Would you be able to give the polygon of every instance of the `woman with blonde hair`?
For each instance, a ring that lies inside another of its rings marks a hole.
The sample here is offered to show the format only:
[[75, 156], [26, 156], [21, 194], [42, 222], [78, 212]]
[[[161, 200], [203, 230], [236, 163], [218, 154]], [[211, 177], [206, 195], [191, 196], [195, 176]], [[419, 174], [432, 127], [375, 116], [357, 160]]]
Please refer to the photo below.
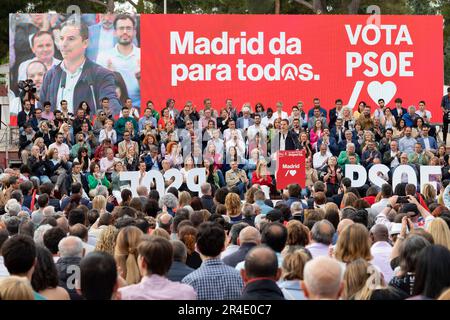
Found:
[[336, 259], [342, 262], [347, 264], [357, 259], [361, 258], [367, 261], [373, 260], [370, 249], [370, 242], [369, 233], [366, 227], [358, 223], [356, 223], [345, 228], [341, 233], [338, 238], [334, 254]]
[[116, 243], [117, 236], [119, 232], [117, 228], [113, 225], [109, 225], [101, 232], [99, 237], [96, 243], [95, 250], [96, 251], [100, 251], [108, 253], [114, 256], [114, 252]]
[[0, 279], [0, 300], [35, 300], [33, 290], [29, 282], [26, 278], [17, 276], [11, 276]]
[[192, 226], [187, 225], [182, 227], [178, 229], [178, 236], [179, 240], [183, 242], [187, 249], [187, 254], [186, 265], [194, 269], [199, 268], [202, 263], [201, 257], [200, 257], [199, 253], [195, 251], [196, 247], [197, 236], [198, 232], [197, 229]]
[[345, 300], [377, 300], [376, 296], [382, 299], [390, 297], [402, 297], [403, 295], [397, 290], [387, 287], [381, 272], [374, 267], [368, 262], [360, 257], [346, 266], [344, 277], [344, 285], [342, 297]]
[[140, 229], [134, 226], [129, 226], [120, 230], [120, 231], [117, 237], [114, 253], [114, 257], [116, 261], [118, 268], [120, 271], [120, 276], [125, 279], [128, 285], [133, 284], [140, 282], [141, 278], [137, 262], [138, 255], [137, 248], [141, 240], [143, 233]]
[[251, 184], [253, 185], [257, 184], [260, 185], [264, 185], [272, 189], [273, 189], [272, 179], [269, 171], [267, 168], [267, 164], [266, 160], [262, 159], [258, 161], [256, 168], [252, 175]]
[[225, 206], [227, 210], [227, 216], [229, 216], [232, 224], [240, 221], [242, 219], [241, 212], [241, 200], [239, 195], [235, 193], [228, 193], [225, 199]]
[[427, 205], [428, 206], [435, 201], [437, 196], [435, 188], [429, 183], [425, 183], [422, 190], [422, 195], [424, 196], [424, 200]]
[[103, 195], [99, 195], [95, 196], [92, 202], [92, 209], [94, 209], [98, 210], [100, 215], [107, 212], [106, 209], [107, 200], [106, 199]]
[[47, 146], [46, 146], [43, 138], [41, 137], [37, 137], [34, 142], [34, 146], [38, 146], [39, 148], [39, 152], [41, 156], [46, 156], [48, 150]]
[[245, 194], [245, 203], [248, 204], [254, 204], [255, 202], [255, 197], [254, 199], [255, 193], [260, 189], [256, 187], [250, 187]]
[[183, 192], [180, 192], [178, 200], [179, 200], [178, 208], [182, 208], [187, 205], [190, 205], [191, 203], [191, 198], [192, 200], [190, 193], [186, 191], [181, 191]]
[[65, 143], [70, 147], [68, 148], [72, 147], [72, 141], [70, 127], [68, 123], [67, 122], [63, 122], [60, 127], [60, 128], [58, 132], [63, 134], [63, 143]]
[[301, 281], [303, 281], [303, 271], [305, 266], [308, 261], [312, 259], [310, 252], [306, 249], [302, 247], [298, 246], [292, 246], [288, 251], [283, 260], [281, 281], [277, 283], [279, 287], [282, 291], [285, 299], [290, 300], [305, 300], [304, 293], [301, 286]]
[[103, 129], [100, 130], [99, 135], [99, 144], [100, 144], [107, 138], [111, 140], [111, 144], [116, 144], [117, 140], [117, 134], [114, 128], [113, 127], [114, 122], [110, 119], [107, 119], [104, 124]]
[[434, 242], [434, 244], [443, 246], [450, 250], [450, 230], [447, 224], [443, 219], [438, 217], [438, 218], [432, 220], [428, 225], [427, 231], [432, 235]]
[[346, 192], [343, 196], [341, 204], [341, 209], [349, 206], [354, 207], [355, 202], [359, 199], [358, 198], [353, 192]]
[[355, 121], [353, 116], [352, 115], [351, 111], [352, 111], [350, 107], [346, 106], [341, 110], [341, 117], [343, 120], [343, 125], [346, 129], [351, 130], [353, 130], [355, 126]]

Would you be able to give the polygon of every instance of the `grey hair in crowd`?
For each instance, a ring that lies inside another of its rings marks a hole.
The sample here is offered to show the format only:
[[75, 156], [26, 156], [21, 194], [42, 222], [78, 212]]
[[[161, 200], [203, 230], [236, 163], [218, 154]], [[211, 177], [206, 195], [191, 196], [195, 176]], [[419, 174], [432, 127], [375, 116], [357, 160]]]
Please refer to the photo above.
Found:
[[302, 211], [303, 207], [301, 202], [297, 201], [296, 201], [291, 204], [290, 209], [292, 213]]
[[326, 245], [330, 245], [332, 243], [332, 239], [335, 232], [335, 229], [333, 225], [327, 220], [323, 219], [315, 223], [311, 231], [312, 239], [316, 242], [321, 243]]
[[34, 233], [33, 239], [36, 245], [44, 246], [43, 237], [46, 231], [47, 231], [52, 228], [52, 226], [48, 224], [44, 224], [46, 225], [42, 225], [37, 228]]
[[242, 211], [243, 216], [246, 217], [250, 217], [254, 215], [254, 209], [252, 204], [246, 203], [248, 204], [244, 204]]
[[16, 199], [12, 199], [8, 200], [5, 206], [5, 210], [10, 216], [14, 216], [18, 214], [21, 210], [22, 209], [20, 204], [18, 203]]
[[51, 206], [47, 206], [43, 209], [43, 213], [45, 217], [49, 217], [54, 215], [55, 213], [55, 209], [54, 207], [50, 205]]
[[171, 194], [172, 193], [168, 193], [166, 194], [160, 198], [159, 202], [159, 206], [161, 209], [164, 205], [165, 206], [168, 208], [176, 208], [178, 205], [178, 200], [175, 195]]
[[69, 236], [64, 238], [59, 242], [58, 246], [59, 254], [61, 258], [68, 257], [82, 257], [83, 255], [83, 243], [81, 239], [75, 236]]
[[107, 199], [109, 195], [108, 190], [106, 186], [101, 185], [97, 187], [96, 193], [97, 197], [99, 195], [101, 195], [105, 197], [105, 199]]

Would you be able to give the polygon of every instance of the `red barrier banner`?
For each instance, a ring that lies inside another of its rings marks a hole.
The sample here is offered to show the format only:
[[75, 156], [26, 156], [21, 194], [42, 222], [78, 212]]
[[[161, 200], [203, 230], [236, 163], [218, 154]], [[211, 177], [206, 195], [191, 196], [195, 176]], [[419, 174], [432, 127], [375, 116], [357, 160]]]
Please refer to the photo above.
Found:
[[417, 105], [420, 100], [425, 100], [435, 122], [440, 120], [440, 102], [443, 84], [443, 16], [381, 16], [374, 25], [369, 16], [355, 15], [147, 15], [141, 15], [142, 73], [142, 101], [152, 100], [158, 109], [162, 108], [169, 97], [173, 97], [179, 110], [188, 99], [201, 108], [204, 98], [211, 98], [213, 107], [217, 109], [224, 107], [226, 98], [232, 98], [239, 110], [244, 102], [249, 102], [253, 105], [260, 101], [265, 107], [274, 107], [277, 101], [284, 102], [284, 109], [288, 110], [299, 101], [304, 101], [307, 110], [311, 108], [313, 99], [319, 96], [323, 108], [333, 108], [335, 99], [341, 98], [344, 104], [356, 109], [360, 100], [374, 107], [381, 97], [388, 107], [394, 107], [394, 99], [401, 96], [404, 106]]
[[278, 190], [285, 189], [290, 184], [298, 183], [303, 189], [305, 186], [306, 173], [305, 170], [305, 154], [304, 150], [293, 150], [289, 151], [277, 151], [277, 159], [276, 184]]

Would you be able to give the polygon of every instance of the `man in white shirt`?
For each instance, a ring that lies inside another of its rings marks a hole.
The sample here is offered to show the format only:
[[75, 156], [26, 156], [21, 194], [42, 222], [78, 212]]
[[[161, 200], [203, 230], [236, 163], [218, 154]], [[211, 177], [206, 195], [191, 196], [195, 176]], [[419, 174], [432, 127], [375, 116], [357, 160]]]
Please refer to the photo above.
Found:
[[385, 282], [388, 284], [394, 275], [393, 271], [390, 264], [391, 259], [392, 247], [389, 242], [389, 230], [385, 225], [381, 224], [377, 224], [372, 227], [370, 231], [370, 236], [372, 243], [371, 250], [371, 254], [373, 258], [371, 262], [372, 265], [380, 269], [383, 274]]
[[115, 34], [118, 42], [113, 49], [111, 49], [104, 53], [100, 53], [97, 59], [97, 63], [112, 71], [120, 72], [126, 84], [129, 98], [131, 98], [134, 106], [140, 106], [140, 49], [132, 43], [136, 33], [136, 21], [129, 15], [118, 15], [114, 21]]
[[330, 151], [328, 151], [327, 145], [323, 143], [320, 146], [320, 152], [316, 152], [313, 156], [313, 167], [316, 169], [320, 169], [324, 167], [327, 163], [328, 160], [332, 155]]
[[385, 100], [383, 99], [379, 99], [378, 102], [378, 108], [374, 111], [373, 116], [375, 118], [381, 119], [384, 118], [385, 102]]
[[374, 218], [387, 206], [389, 202], [389, 198], [391, 197], [393, 192], [392, 187], [391, 185], [386, 183], [381, 186], [381, 197], [380, 201], [376, 202], [371, 207], [370, 213], [371, 211], [373, 217]]
[[109, 147], [106, 151], [106, 156], [100, 159], [100, 171], [103, 172], [108, 173], [112, 173], [114, 166], [114, 164], [118, 161], [120, 161], [120, 159], [114, 157], [114, 153], [112, 149], [110, 148]]
[[68, 145], [63, 142], [64, 141], [64, 137], [62, 133], [58, 132], [56, 136], [56, 141], [50, 145], [48, 149], [50, 150], [50, 149], [54, 148], [58, 150], [58, 154], [60, 159], [64, 159], [68, 160], [70, 156], [70, 151]]
[[273, 123], [275, 119], [273, 116], [273, 110], [270, 108], [268, 108], [266, 112], [266, 116], [262, 118], [261, 123], [265, 128], [269, 127], [269, 125], [272, 125], [273, 127]]
[[42, 62], [45, 66], [47, 70], [61, 62], [61, 60], [54, 58], [54, 52], [55, 54], [53, 36], [50, 32], [46, 31], [40, 31], [33, 35], [32, 40], [32, 47], [31, 49], [35, 57], [22, 62], [19, 66], [18, 73], [18, 81], [26, 80], [27, 78], [26, 70], [30, 63], [34, 61], [38, 61]]
[[243, 141], [243, 139], [241, 131], [238, 129], [236, 129], [236, 123], [235, 121], [230, 119], [229, 123], [228, 124], [228, 129], [224, 130], [223, 136], [225, 143], [231, 139], [233, 135], [237, 135], [239, 140]]
[[418, 110], [416, 110], [416, 114], [423, 118], [425, 124], [426, 123], [430, 123], [432, 115], [430, 111], [426, 110], [426, 105], [425, 101], [420, 101]]
[[259, 132], [259, 136], [264, 139], [267, 135], [267, 129], [262, 125], [261, 124], [261, 117], [259, 114], [255, 114], [254, 119], [254, 124], [248, 127], [247, 133], [247, 137], [250, 141], [251, 140], [255, 139], [256, 134]]

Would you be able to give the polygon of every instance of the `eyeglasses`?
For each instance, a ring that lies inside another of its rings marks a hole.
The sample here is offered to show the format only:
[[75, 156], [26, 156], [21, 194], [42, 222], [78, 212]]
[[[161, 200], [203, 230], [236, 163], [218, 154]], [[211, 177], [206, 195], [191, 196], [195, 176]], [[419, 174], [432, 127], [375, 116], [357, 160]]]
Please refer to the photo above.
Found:
[[100, 116], [105, 116], [106, 114], [105, 113], [101, 113]]
[[121, 31], [129, 31], [127, 32], [133, 31], [133, 27], [119, 27], [118, 30]]

